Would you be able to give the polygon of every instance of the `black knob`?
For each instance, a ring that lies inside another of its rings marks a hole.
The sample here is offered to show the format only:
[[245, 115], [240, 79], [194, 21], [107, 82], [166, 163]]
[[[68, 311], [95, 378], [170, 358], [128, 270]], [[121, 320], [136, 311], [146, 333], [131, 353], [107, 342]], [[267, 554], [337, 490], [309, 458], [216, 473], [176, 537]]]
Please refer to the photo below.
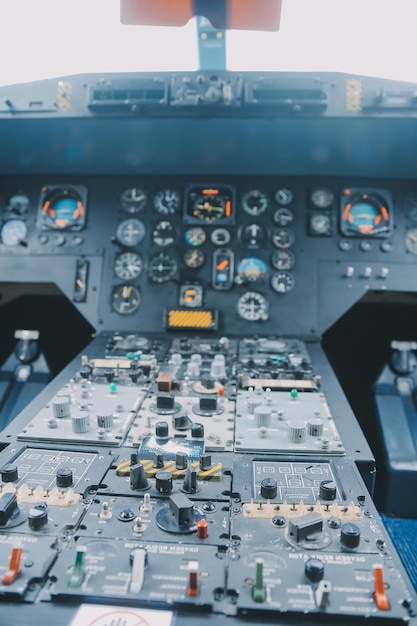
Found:
[[160, 471], [155, 474], [156, 482], [155, 487], [158, 492], [164, 494], [171, 494], [173, 485], [172, 474], [171, 472]]
[[192, 438], [204, 438], [204, 425], [200, 423], [193, 423], [191, 430], [191, 434]]
[[323, 500], [330, 501], [336, 499], [337, 490], [335, 482], [331, 480], [325, 480], [321, 481], [319, 491], [319, 498]]
[[5, 493], [0, 498], [0, 526], [5, 526], [9, 520], [16, 517], [19, 513], [19, 508], [17, 502], [17, 498], [15, 494]]
[[205, 471], [211, 468], [212, 462], [212, 458], [210, 453], [205, 453], [200, 456], [200, 459], [199, 464], [201, 471]]
[[48, 518], [46, 509], [45, 509], [35, 507], [29, 510], [28, 517], [28, 522], [30, 529], [34, 531], [38, 531], [42, 529], [48, 522]]
[[59, 468], [56, 472], [56, 483], [57, 487], [61, 488], [65, 488], [70, 487], [73, 483], [73, 474], [71, 469], [67, 467], [62, 467], [64, 468]]
[[188, 459], [188, 455], [184, 452], [177, 452], [176, 454], [175, 461], [175, 465], [177, 470], [187, 469]]
[[277, 481], [272, 478], [266, 478], [261, 481], [261, 494], [262, 498], [267, 499], [273, 499], [277, 497]]
[[311, 558], [306, 561], [305, 566], [305, 574], [311, 582], [319, 582], [323, 579], [324, 575], [324, 563], [320, 560], [315, 558]]
[[341, 544], [344, 548], [353, 549], [357, 548], [360, 543], [360, 531], [359, 527], [355, 524], [347, 522], [342, 525], [341, 530], [340, 540]]
[[181, 489], [184, 493], [191, 494], [195, 494], [198, 490], [197, 475], [196, 470], [192, 467], [188, 467], [188, 468], [184, 476], [184, 480]]
[[215, 388], [215, 380], [213, 377], [209, 376], [205, 376], [201, 378], [201, 384], [205, 389], [210, 390]]
[[130, 486], [132, 490], [144, 490], [149, 489], [150, 485], [147, 479], [145, 471], [143, 466], [140, 462], [130, 467]]
[[1, 473], [1, 478], [2, 482], [16, 482], [18, 479], [18, 470], [17, 466], [12, 464], [13, 463], [8, 463], [2, 468]]
[[169, 427], [167, 422], [165, 421], [161, 421], [156, 423], [155, 428], [155, 433], [156, 437], [161, 438], [163, 438], [168, 437], [169, 431]]

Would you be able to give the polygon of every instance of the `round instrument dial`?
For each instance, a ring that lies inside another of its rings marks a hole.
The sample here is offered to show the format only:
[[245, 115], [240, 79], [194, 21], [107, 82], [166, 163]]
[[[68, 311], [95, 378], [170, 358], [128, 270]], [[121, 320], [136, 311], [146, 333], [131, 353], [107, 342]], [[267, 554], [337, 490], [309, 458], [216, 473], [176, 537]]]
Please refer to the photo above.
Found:
[[58, 230], [81, 230], [85, 223], [85, 218], [86, 210], [83, 198], [84, 193], [80, 191], [81, 187], [76, 188], [72, 187], [67, 188], [61, 187], [44, 187], [42, 191], [42, 197], [41, 204], [38, 216], [38, 226], [43, 229]]
[[293, 275], [287, 271], [279, 271], [274, 274], [271, 278], [271, 285], [272, 289], [278, 293], [287, 293], [294, 288], [295, 282]]
[[2, 226], [1, 225], [0, 236], [1, 242], [5, 245], [9, 247], [13, 247], [18, 245], [22, 243], [25, 239], [27, 235], [27, 226], [25, 222], [21, 219], [17, 218], [13, 218], [4, 222]]
[[143, 239], [146, 233], [145, 226], [142, 221], [134, 218], [130, 218], [120, 222], [116, 232], [116, 237], [119, 242], [124, 246], [129, 247], [133, 247], [140, 243]]
[[124, 315], [128, 315], [134, 313], [139, 307], [141, 300], [139, 289], [132, 285], [123, 284], [114, 287], [112, 293], [111, 305], [113, 310], [119, 314]]
[[27, 195], [21, 193], [17, 193], [10, 197], [8, 205], [8, 210], [20, 215], [27, 212], [29, 207], [30, 201]]
[[185, 263], [187, 267], [192, 268], [198, 268], [204, 264], [205, 258], [204, 254], [201, 249], [191, 248], [185, 251], [183, 258]]
[[294, 244], [295, 240], [295, 236], [293, 232], [289, 229], [282, 228], [275, 231], [272, 237], [272, 241], [275, 247], [282, 249], [289, 248]]
[[311, 193], [310, 199], [313, 206], [321, 209], [325, 209], [331, 206], [333, 202], [334, 198], [334, 194], [328, 189], [324, 187], [320, 187], [313, 190]]
[[294, 266], [295, 262], [295, 258], [292, 252], [289, 250], [282, 249], [284, 250], [279, 250], [275, 251], [271, 258], [271, 263], [274, 268], [280, 270], [290, 270]]
[[333, 233], [332, 218], [331, 213], [321, 212], [312, 212], [309, 216], [309, 233], [312, 235], [317, 235], [328, 236]]
[[293, 192], [287, 188], [281, 188], [276, 191], [275, 195], [275, 199], [278, 204], [283, 205], [288, 205], [292, 202], [293, 198]]
[[248, 291], [240, 297], [237, 303], [237, 312], [240, 317], [248, 321], [264, 321], [268, 319], [269, 305], [267, 299], [260, 293], [252, 291]]
[[255, 223], [240, 227], [242, 228], [239, 231], [239, 237], [242, 244], [245, 248], [252, 249], [257, 249], [265, 245], [267, 240], [267, 231], [265, 227]]
[[123, 280], [133, 280], [139, 277], [143, 268], [143, 262], [141, 257], [136, 252], [126, 251], [118, 255], [115, 260], [114, 267], [114, 271], [117, 277]]
[[185, 218], [187, 222], [203, 221], [209, 225], [221, 219], [222, 221], [226, 220], [231, 221], [232, 217], [234, 191], [231, 186], [225, 185], [220, 186], [211, 186], [205, 187], [197, 186], [193, 186], [188, 189], [187, 194], [186, 211]]
[[269, 202], [268, 197], [265, 193], [259, 190], [255, 189], [247, 192], [242, 196], [242, 204], [243, 210], [247, 213], [252, 216], [258, 216], [265, 212], [268, 207]]
[[154, 244], [160, 247], [165, 247], [170, 245], [174, 243], [176, 236], [176, 231], [174, 227], [170, 222], [166, 220], [162, 220], [155, 225], [152, 235], [153, 240]]
[[121, 204], [122, 208], [125, 212], [133, 214], [138, 213], [143, 210], [146, 206], [147, 202], [147, 195], [144, 190], [139, 188], [133, 187], [126, 190], [122, 192], [121, 197]]
[[180, 204], [180, 194], [176, 190], [170, 189], [163, 189], [157, 193], [154, 197], [153, 202], [154, 207], [157, 212], [163, 215], [168, 215], [176, 213], [179, 208]]
[[268, 267], [264, 260], [256, 257], [246, 257], [239, 262], [236, 269], [236, 283], [241, 284], [245, 282], [253, 282], [266, 278], [268, 271]]
[[189, 245], [195, 247], [201, 246], [206, 240], [206, 234], [203, 228], [199, 227], [192, 227], [187, 230], [184, 235], [185, 242]]
[[417, 228], [411, 228], [406, 231], [405, 236], [405, 244], [407, 251], [415, 255], [417, 255]]
[[231, 234], [227, 229], [223, 228], [215, 228], [212, 232], [210, 237], [211, 241], [214, 245], [222, 246], [226, 245], [230, 242], [231, 238]]
[[161, 283], [166, 282], [175, 277], [178, 267], [178, 263], [174, 257], [162, 252], [154, 254], [149, 260], [148, 265], [148, 277], [152, 282]]
[[345, 189], [343, 193], [341, 213], [341, 230], [344, 235], [351, 236], [374, 237], [384, 237], [391, 233], [393, 225], [392, 208], [392, 202], [387, 191], [382, 190], [378, 190], [366, 192], [358, 189]]
[[280, 226], [286, 226], [292, 222], [294, 218], [294, 214], [289, 208], [285, 207], [279, 207], [274, 213], [273, 218], [274, 222]]

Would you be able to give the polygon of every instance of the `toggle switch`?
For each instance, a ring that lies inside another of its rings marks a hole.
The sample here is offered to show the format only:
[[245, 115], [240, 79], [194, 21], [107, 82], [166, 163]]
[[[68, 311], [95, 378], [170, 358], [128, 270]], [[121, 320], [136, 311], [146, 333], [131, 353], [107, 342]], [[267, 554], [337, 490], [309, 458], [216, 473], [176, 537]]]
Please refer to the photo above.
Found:
[[385, 611], [389, 609], [389, 601], [386, 592], [385, 588], [383, 567], [382, 564], [373, 564], [374, 586], [374, 595], [376, 604], [379, 609]]
[[5, 573], [2, 582], [3, 585], [10, 585], [15, 581], [19, 574], [21, 558], [23, 550], [23, 546], [21, 544], [17, 544], [13, 546], [10, 559], [8, 569]]
[[75, 561], [70, 571], [70, 579], [68, 585], [70, 587], [81, 587], [84, 580], [85, 574], [84, 566], [85, 556], [87, 550], [87, 546], [83, 545], [78, 545], [76, 551]]
[[140, 462], [130, 468], [130, 488], [133, 490], [146, 490], [150, 488], [150, 484], [148, 480], [143, 466]]
[[191, 494], [195, 494], [198, 490], [197, 473], [194, 468], [190, 466], [187, 470], [184, 476], [184, 480], [181, 489], [184, 493]]
[[256, 558], [256, 565], [255, 584], [252, 591], [252, 597], [255, 602], [264, 602], [266, 597], [265, 587], [263, 581], [263, 569], [264, 561], [260, 558]]
[[137, 548], [132, 550], [130, 554], [130, 561], [132, 569], [131, 580], [129, 589], [131, 593], [138, 594], [141, 590], [143, 585], [145, 572], [145, 568], [147, 564], [148, 560], [148, 554], [146, 548]]

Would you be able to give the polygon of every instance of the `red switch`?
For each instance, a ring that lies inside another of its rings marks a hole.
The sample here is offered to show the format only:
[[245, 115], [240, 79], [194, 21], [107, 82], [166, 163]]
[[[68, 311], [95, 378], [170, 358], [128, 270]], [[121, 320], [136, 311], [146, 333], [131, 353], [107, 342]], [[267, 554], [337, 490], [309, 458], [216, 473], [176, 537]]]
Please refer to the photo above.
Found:
[[22, 545], [15, 545], [12, 550], [9, 564], [9, 568], [6, 572], [3, 578], [2, 583], [4, 585], [8, 585], [12, 584], [19, 574], [21, 557], [23, 549]]
[[384, 611], [389, 610], [389, 601], [385, 591], [384, 575], [383, 570], [383, 566], [379, 564], [375, 564], [373, 567], [374, 581], [374, 592], [375, 600], [376, 604], [379, 609]]

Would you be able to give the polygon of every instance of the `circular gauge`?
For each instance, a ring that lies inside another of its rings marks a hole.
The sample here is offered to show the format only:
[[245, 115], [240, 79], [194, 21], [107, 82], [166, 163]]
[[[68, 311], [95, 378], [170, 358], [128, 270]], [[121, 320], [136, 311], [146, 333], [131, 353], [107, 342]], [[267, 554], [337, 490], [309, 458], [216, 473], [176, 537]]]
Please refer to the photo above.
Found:
[[283, 205], [288, 205], [292, 202], [293, 198], [293, 192], [290, 190], [286, 188], [281, 188], [276, 191], [275, 195], [275, 199], [278, 204]]
[[287, 271], [279, 271], [274, 274], [271, 278], [271, 285], [272, 289], [278, 293], [287, 293], [294, 288], [295, 282], [293, 275]]
[[123, 280], [133, 280], [139, 277], [143, 268], [143, 262], [141, 257], [136, 252], [126, 251], [128, 252], [123, 252], [116, 257], [114, 265], [114, 272], [117, 277]]
[[127, 247], [131, 247], [135, 246], [142, 241], [145, 235], [146, 230], [144, 224], [140, 220], [133, 218], [128, 218], [130, 219], [123, 220], [118, 226], [116, 233], [116, 237], [120, 244]]
[[187, 230], [184, 234], [184, 238], [187, 244], [191, 246], [196, 247], [201, 246], [206, 240], [206, 234], [202, 227], [192, 227]]
[[4, 222], [1, 228], [0, 233], [0, 237], [3, 244], [9, 247], [13, 247], [18, 245], [22, 243], [25, 239], [27, 235], [27, 227], [26, 223], [22, 220], [17, 218], [13, 218]]
[[333, 230], [332, 225], [332, 216], [328, 213], [311, 213], [309, 216], [309, 233], [312, 235], [316, 235], [327, 236], [331, 235]]
[[47, 188], [42, 189], [43, 197], [38, 217], [38, 224], [41, 228], [57, 230], [79, 230], [85, 225], [85, 208], [82, 196], [76, 188], [67, 188], [57, 187], [50, 190]]
[[388, 235], [392, 229], [392, 217], [391, 202], [387, 196], [387, 192], [363, 192], [360, 190], [355, 190], [345, 189], [343, 195], [342, 201], [341, 224], [341, 230], [343, 234], [350, 236], [362, 236], [367, 237]]
[[146, 206], [147, 202], [147, 195], [145, 191], [141, 189], [135, 187], [133, 188], [129, 188], [122, 192], [121, 197], [121, 205], [123, 210], [129, 213], [133, 214], [138, 213], [143, 210]]
[[268, 319], [269, 305], [267, 299], [260, 293], [252, 291], [248, 291], [240, 297], [237, 303], [237, 312], [240, 317], [248, 321], [264, 321]]
[[242, 196], [242, 204], [243, 210], [247, 213], [252, 216], [258, 216], [262, 214], [267, 209], [269, 202], [267, 195], [263, 192], [259, 190], [255, 189], [247, 192]]
[[405, 236], [405, 244], [407, 251], [415, 255], [417, 255], [417, 228], [411, 228], [406, 231]]
[[9, 199], [8, 208], [9, 211], [13, 211], [19, 214], [27, 213], [29, 207], [30, 201], [27, 195], [19, 193], [15, 194]]
[[272, 237], [272, 241], [274, 245], [278, 248], [283, 249], [291, 247], [295, 241], [295, 235], [291, 230], [282, 228], [275, 231]]
[[113, 310], [122, 315], [128, 315], [134, 313], [139, 307], [141, 299], [139, 289], [132, 285], [123, 284], [123, 285], [113, 287], [111, 303]]
[[262, 259], [255, 257], [246, 257], [239, 262], [236, 269], [236, 281], [239, 285], [245, 282], [252, 282], [263, 279], [265, 278], [268, 272], [268, 267], [266, 263]]
[[153, 240], [154, 244], [160, 247], [165, 247], [169, 245], [173, 244], [176, 237], [176, 231], [173, 225], [169, 221], [163, 220], [155, 225], [152, 235]]
[[222, 246], [226, 245], [230, 242], [231, 238], [231, 234], [227, 229], [223, 228], [215, 228], [212, 232], [210, 237], [211, 241], [214, 245]]
[[158, 192], [154, 197], [153, 202], [154, 207], [157, 212], [164, 215], [174, 214], [178, 209], [180, 205], [180, 194], [176, 190], [170, 189], [163, 189]]
[[290, 250], [278, 250], [273, 253], [271, 260], [271, 263], [274, 268], [280, 270], [290, 270], [294, 266], [295, 262], [295, 258], [293, 254]]
[[176, 258], [162, 252], [154, 254], [149, 260], [148, 265], [148, 277], [152, 282], [161, 283], [166, 282], [175, 277], [178, 266]]
[[239, 232], [239, 237], [242, 244], [245, 248], [252, 249], [257, 249], [261, 247], [266, 244], [267, 238], [267, 232], [266, 228], [260, 225], [256, 224], [250, 224], [245, 226], [242, 226]]
[[193, 186], [188, 190], [187, 195], [186, 217], [188, 222], [192, 221], [201, 220], [209, 224], [211, 224], [220, 219], [230, 219], [232, 216], [232, 200], [234, 196], [234, 191], [230, 186], [225, 185], [217, 187], [210, 187], [206, 188], [199, 186]]
[[189, 248], [191, 249], [186, 250], [183, 257], [185, 263], [187, 267], [192, 268], [199, 268], [204, 264], [205, 258], [204, 254], [201, 250], [197, 249]]
[[273, 219], [275, 223], [281, 226], [286, 226], [293, 221], [294, 215], [292, 211], [288, 208], [284, 207], [280, 207], [274, 212]]
[[334, 198], [334, 194], [328, 189], [323, 187], [324, 188], [317, 188], [312, 191], [310, 198], [312, 205], [316, 207], [321, 209], [325, 209], [331, 206], [333, 202]]

